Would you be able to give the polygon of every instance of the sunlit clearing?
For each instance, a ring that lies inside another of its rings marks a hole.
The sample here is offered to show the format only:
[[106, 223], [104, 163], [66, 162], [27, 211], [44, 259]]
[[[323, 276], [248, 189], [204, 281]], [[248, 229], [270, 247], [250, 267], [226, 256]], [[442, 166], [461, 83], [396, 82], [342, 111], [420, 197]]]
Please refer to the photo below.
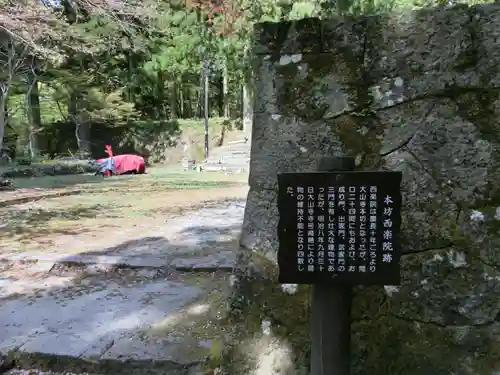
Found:
[[195, 305], [190, 307], [187, 311], [188, 314], [191, 315], [200, 315], [205, 313], [209, 311], [210, 307], [210, 305], [208, 304], [197, 304]]
[[156, 330], [162, 330], [173, 327], [174, 326], [179, 324], [186, 317], [182, 315], [184, 314], [179, 313], [175, 313], [152, 325], [151, 329]]
[[289, 346], [284, 342], [268, 336], [264, 336], [254, 342], [251, 346], [251, 352], [254, 353], [256, 361], [256, 366], [252, 373], [254, 375], [287, 375], [293, 373], [293, 367], [292, 352]]
[[[128, 330], [133, 330], [142, 325], [144, 318], [142, 311], [137, 311], [127, 315], [123, 317], [118, 319], [115, 317], [110, 317], [108, 326], [103, 328], [105, 332], [110, 332]], [[99, 331], [102, 332], [102, 329]]]
[[153, 330], [164, 330], [179, 325], [183, 322], [189, 320], [190, 317], [197, 316], [201, 315], [208, 312], [210, 308], [210, 304], [202, 304], [198, 303], [189, 307], [184, 311], [173, 314], [154, 324], [151, 328]]
[[41, 280], [22, 280], [6, 276], [1, 278], [0, 279], [0, 298], [5, 298], [14, 295], [30, 295], [44, 290], [45, 289], [52, 290], [71, 285], [74, 281], [74, 277], [48, 277]]

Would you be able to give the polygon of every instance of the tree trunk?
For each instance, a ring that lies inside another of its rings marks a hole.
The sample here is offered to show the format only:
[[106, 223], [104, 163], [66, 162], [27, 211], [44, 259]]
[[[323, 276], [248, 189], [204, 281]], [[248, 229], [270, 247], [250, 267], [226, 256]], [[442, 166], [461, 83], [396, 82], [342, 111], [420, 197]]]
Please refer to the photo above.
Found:
[[7, 107], [6, 109], [7, 95], [5, 94], [0, 91], [0, 157], [3, 153], [4, 146], [3, 143], [6, 125], [7, 123]]
[[134, 58], [132, 51], [127, 54], [127, 60], [128, 64], [127, 75], [128, 80], [127, 85], [128, 83], [127, 94], [127, 101], [132, 102], [130, 103], [134, 102], [134, 94], [132, 84], [133, 86], [133, 78], [134, 62], [133, 58]]
[[199, 119], [203, 118], [204, 113], [203, 115], [204, 89], [204, 77], [203, 70], [200, 75], [200, 79], [199, 88], [197, 93], [198, 101], [197, 99], [196, 115]]
[[176, 120], [178, 117], [177, 104], [177, 95], [178, 85], [176, 81], [174, 80], [171, 85], [170, 100], [170, 116], [172, 120]]
[[243, 114], [242, 112], [243, 120], [242, 118], [243, 126], [243, 130], [246, 134], [250, 134], [251, 132], [253, 117], [253, 112], [251, 94], [248, 84], [244, 84], [242, 91], [242, 106]]
[[[250, 135], [252, 126], [253, 118], [253, 106], [251, 88], [251, 77], [246, 77], [243, 87], [242, 94], [242, 107], [243, 114], [242, 112], [243, 118], [242, 120], [243, 124], [243, 131], [248, 135]], [[245, 48], [245, 59], [249, 58], [248, 57], [248, 48]]]
[[228, 72], [227, 61], [224, 65], [223, 76], [223, 83], [222, 81], [223, 89], [223, 100], [224, 106], [223, 113], [223, 117], [228, 118], [230, 118], [230, 106], [228, 92], [229, 94], [229, 76]]
[[90, 129], [90, 124], [88, 119], [82, 117], [80, 124], [77, 126], [76, 130], [78, 133], [78, 148], [80, 156], [85, 159], [91, 156], [91, 147], [90, 136], [91, 138]]
[[82, 101], [83, 102], [81, 93], [76, 89], [74, 89], [71, 94], [70, 101], [68, 108], [68, 112], [72, 121], [75, 123], [75, 135], [77, 142], [79, 156], [83, 158], [88, 158], [91, 154], [90, 127], [89, 120], [84, 110], [80, 105]]
[[193, 98], [192, 88], [191, 86], [187, 86], [186, 88], [185, 86], [185, 91], [184, 95], [186, 103], [185, 108], [185, 118], [192, 118], [194, 112], [193, 107], [193, 103], [192, 96]]
[[37, 79], [34, 74], [29, 74], [28, 81], [29, 88], [26, 94], [27, 110], [27, 115], [29, 127], [29, 141], [31, 158], [37, 156], [44, 147], [43, 146], [41, 130], [41, 115], [40, 111], [39, 88]]
[[181, 118], [185, 118], [185, 114], [184, 97], [184, 88], [182, 84], [182, 82], [179, 87], [179, 111], [180, 109], [179, 116]]
[[218, 116], [223, 118], [224, 114], [224, 104], [225, 100], [224, 85], [224, 75], [222, 74], [218, 79], [217, 86], [218, 91], [217, 98]]
[[160, 69], [157, 73], [157, 94], [158, 102], [157, 100], [158, 106], [157, 111], [158, 119], [164, 119], [166, 114], [165, 113], [164, 109], [165, 89], [163, 72]]

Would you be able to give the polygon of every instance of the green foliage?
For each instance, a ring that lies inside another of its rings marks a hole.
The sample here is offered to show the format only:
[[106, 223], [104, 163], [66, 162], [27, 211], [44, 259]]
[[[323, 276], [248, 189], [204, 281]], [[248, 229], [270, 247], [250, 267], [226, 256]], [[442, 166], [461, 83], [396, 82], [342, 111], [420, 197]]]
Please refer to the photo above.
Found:
[[[10, 127], [6, 134], [9, 144], [16, 143], [19, 150], [30, 149], [33, 157], [33, 147], [43, 148], [42, 139], [32, 142], [45, 132], [43, 128], [58, 121], [80, 125], [84, 130], [91, 123], [129, 123], [138, 124], [145, 121], [164, 121], [199, 117], [203, 116], [203, 62], [210, 61], [209, 110], [211, 116], [227, 115], [234, 118], [241, 117], [241, 91], [250, 75], [249, 57], [245, 51], [251, 44], [253, 24], [257, 22], [297, 19], [305, 17], [328, 17], [335, 14], [368, 14], [426, 7], [448, 5], [446, 0], [302, 0], [298, 2], [287, 0], [237, 1], [225, 2], [223, 7], [215, 8], [203, 2], [201, 8], [187, 2], [176, 3], [154, 0], [134, 7], [133, 2], [123, 2], [122, 9], [102, 7], [97, 9], [84, 2], [61, 2], [61, 8], [41, 8], [28, 2], [14, 9], [14, 2], [6, 2], [5, 7], [17, 24], [0, 24], [14, 34], [1, 40], [0, 81], [8, 90], [8, 119]], [[39, 116], [33, 103], [28, 105], [26, 97], [29, 88], [26, 78], [34, 72], [39, 85]], [[48, 30], [43, 22], [31, 20], [34, 13], [42, 14], [51, 26], [50, 37], [44, 38]], [[17, 71], [9, 71], [9, 51], [17, 53]], [[39, 31], [30, 41], [16, 36]], [[79, 148], [94, 140], [80, 140]], [[75, 130], [70, 130], [66, 136], [76, 137]], [[145, 130], [138, 126], [136, 133], [144, 134]], [[483, 0], [467, 0], [470, 5]], [[52, 53], [58, 59], [46, 57]]]

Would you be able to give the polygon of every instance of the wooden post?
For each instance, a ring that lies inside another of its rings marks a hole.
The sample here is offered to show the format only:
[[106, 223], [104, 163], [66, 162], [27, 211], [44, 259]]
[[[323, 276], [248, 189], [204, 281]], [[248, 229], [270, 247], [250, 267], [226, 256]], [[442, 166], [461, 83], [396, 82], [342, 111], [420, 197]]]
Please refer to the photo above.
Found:
[[[310, 337], [311, 341], [311, 375], [350, 375], [350, 332], [352, 297], [352, 289], [350, 285], [331, 285], [313, 284], [313, 288]], [[351, 157], [324, 157], [319, 160], [318, 171], [322, 172], [343, 171], [353, 170], [355, 166], [355, 160]]]

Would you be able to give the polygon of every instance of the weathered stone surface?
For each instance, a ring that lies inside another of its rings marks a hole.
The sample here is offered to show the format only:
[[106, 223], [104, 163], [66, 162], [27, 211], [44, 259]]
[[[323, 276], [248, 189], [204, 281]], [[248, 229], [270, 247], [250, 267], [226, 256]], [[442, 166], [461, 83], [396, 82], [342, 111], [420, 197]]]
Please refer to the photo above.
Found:
[[17, 344], [21, 351], [78, 357], [86, 354], [102, 356], [114, 345], [127, 340], [130, 333], [145, 329], [159, 320], [182, 309], [184, 305], [198, 296], [201, 290], [195, 287], [187, 286], [177, 283], [156, 281], [135, 286], [107, 285], [94, 285], [84, 288], [57, 289], [38, 297], [26, 297], [2, 301], [0, 312], [3, 332], [0, 345], [0, 351], [5, 352]]
[[[250, 159], [250, 144], [247, 140], [243, 139], [234, 143], [229, 143], [226, 145], [218, 148], [211, 152], [208, 158], [203, 165], [200, 166], [202, 171], [224, 171], [227, 173], [237, 173], [248, 172]], [[245, 122], [249, 122], [251, 127], [252, 120], [250, 119]]]
[[[398, 15], [380, 15], [364, 18], [338, 18], [331, 20], [308, 20], [301, 23], [263, 24], [256, 28], [257, 42], [255, 49], [255, 118], [253, 126], [249, 192], [235, 276], [235, 294], [232, 305], [236, 321], [255, 335], [263, 316], [271, 316], [271, 332], [292, 346], [291, 357], [296, 356], [298, 365], [308, 361], [302, 356], [307, 346], [307, 314], [301, 319], [297, 314], [308, 302], [303, 288], [293, 296], [285, 296], [276, 283], [276, 259], [277, 241], [276, 176], [279, 172], [312, 170], [317, 155], [355, 155], [359, 169], [399, 170], [403, 172], [403, 282], [400, 287], [359, 288], [354, 306], [353, 347], [353, 374], [465, 374], [488, 375], [500, 371], [500, 303], [498, 262], [500, 243], [500, 69], [500, 4], [422, 10]], [[303, 35], [318, 35], [322, 36], [308, 41]], [[286, 299], [293, 307], [284, 308]], [[246, 318], [238, 321], [238, 312]]]
[[[66, 277], [49, 276], [28, 280], [26, 284], [30, 289], [4, 296], [0, 309], [0, 317], [2, 324], [0, 339], [0, 353], [5, 353], [23, 368], [48, 368], [52, 370], [63, 369], [67, 371], [114, 374], [156, 373], [177, 375], [187, 373], [188, 368], [204, 363], [225, 330], [219, 325], [223, 304], [228, 298], [229, 285], [223, 273], [175, 273], [172, 277], [168, 272], [154, 274], [130, 269], [110, 273], [105, 276], [65, 271]], [[130, 368], [132, 363], [136, 368]]]
[[188, 257], [176, 258], [172, 260], [171, 265], [175, 268], [179, 270], [187, 270], [191, 271], [198, 270], [214, 270], [221, 269], [230, 270], [234, 267], [236, 255], [234, 251], [220, 251], [219, 253], [212, 255], [201, 256], [195, 257]]

